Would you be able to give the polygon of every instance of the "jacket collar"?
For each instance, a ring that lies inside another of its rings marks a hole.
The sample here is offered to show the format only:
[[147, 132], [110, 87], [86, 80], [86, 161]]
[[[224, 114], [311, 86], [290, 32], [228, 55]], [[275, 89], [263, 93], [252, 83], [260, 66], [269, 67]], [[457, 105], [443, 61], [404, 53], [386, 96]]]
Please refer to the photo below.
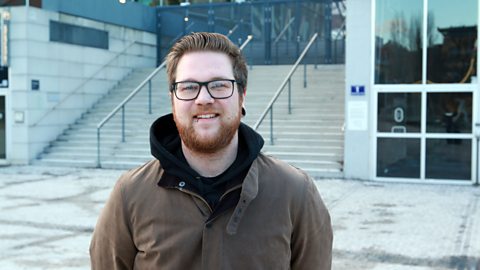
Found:
[[[258, 157], [252, 164], [241, 186], [241, 190], [240, 197], [226, 226], [226, 230], [229, 235], [233, 235], [237, 233], [238, 227], [243, 216], [252, 201], [257, 197], [259, 188]], [[173, 188], [181, 190], [184, 188], [184, 183], [176, 177], [167, 173], [163, 169], [159, 178], [158, 186], [166, 188]]]

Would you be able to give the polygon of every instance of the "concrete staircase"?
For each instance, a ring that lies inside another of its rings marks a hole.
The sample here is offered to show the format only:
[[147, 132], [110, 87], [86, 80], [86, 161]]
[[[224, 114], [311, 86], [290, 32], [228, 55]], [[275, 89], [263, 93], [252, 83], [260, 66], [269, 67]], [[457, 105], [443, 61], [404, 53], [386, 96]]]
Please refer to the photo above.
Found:
[[[292, 114], [288, 114], [288, 87], [275, 103], [273, 124], [274, 142], [270, 145], [270, 116], [268, 115], [258, 130], [266, 140], [263, 151], [286, 161], [309, 172], [313, 177], [342, 177], [343, 149], [344, 95], [344, 65], [319, 66], [316, 70], [313, 66], [307, 66], [308, 88], [303, 88], [303, 66], [299, 67], [292, 79]], [[139, 165], [152, 158], [149, 149], [149, 126], [157, 118], [171, 111], [165, 72], [161, 70], [152, 83], [152, 115], [148, 111], [148, 89], [144, 89], [125, 106], [125, 142], [122, 142], [121, 127], [122, 120], [121, 111], [115, 116], [101, 129], [101, 167], [107, 168], [129, 169]], [[97, 147], [96, 125], [136, 87], [154, 69], [139, 69], [134, 72], [59, 136], [39, 157], [34, 163], [38, 165], [60, 166], [96, 167]], [[246, 107], [247, 115], [242, 121], [253, 126], [292, 66], [255, 66], [249, 72], [249, 84], [247, 90]]]

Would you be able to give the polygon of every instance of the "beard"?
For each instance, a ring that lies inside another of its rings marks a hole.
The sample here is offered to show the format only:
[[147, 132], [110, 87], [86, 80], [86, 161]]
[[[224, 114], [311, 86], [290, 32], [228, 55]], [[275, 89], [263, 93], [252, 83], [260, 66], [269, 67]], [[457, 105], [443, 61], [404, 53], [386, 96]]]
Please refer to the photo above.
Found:
[[174, 108], [173, 112], [174, 120], [181, 139], [185, 146], [192, 151], [199, 153], [206, 154], [211, 154], [223, 149], [230, 144], [232, 140], [237, 132], [239, 127], [242, 115], [241, 110], [242, 106], [239, 106], [239, 110], [235, 116], [227, 122], [228, 121], [222, 121], [218, 131], [215, 135], [209, 138], [202, 138], [197, 134], [195, 129], [192, 123], [190, 122], [186, 124], [181, 123], [177, 118]]

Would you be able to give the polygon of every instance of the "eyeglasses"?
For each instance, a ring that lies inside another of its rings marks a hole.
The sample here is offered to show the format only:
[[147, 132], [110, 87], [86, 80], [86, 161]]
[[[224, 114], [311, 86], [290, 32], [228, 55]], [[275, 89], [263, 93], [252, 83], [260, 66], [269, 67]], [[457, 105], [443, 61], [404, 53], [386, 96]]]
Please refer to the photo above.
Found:
[[187, 101], [193, 100], [197, 98], [201, 90], [202, 86], [206, 86], [207, 91], [212, 98], [217, 99], [225, 99], [230, 97], [233, 95], [234, 87], [235, 80], [221, 79], [223, 80], [214, 80], [205, 82], [187, 81], [176, 82], [171, 85], [171, 91], [173, 91], [177, 99]]

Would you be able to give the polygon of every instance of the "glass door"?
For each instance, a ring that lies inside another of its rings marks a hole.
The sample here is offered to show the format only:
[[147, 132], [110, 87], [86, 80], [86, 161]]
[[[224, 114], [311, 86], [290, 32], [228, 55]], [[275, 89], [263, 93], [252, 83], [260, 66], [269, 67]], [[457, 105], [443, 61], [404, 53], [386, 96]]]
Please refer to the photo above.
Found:
[[377, 115], [375, 128], [376, 152], [375, 178], [403, 178], [408, 179], [469, 181], [474, 179], [476, 145], [473, 132], [473, 127], [476, 120], [474, 106], [478, 89], [477, 72], [478, 0], [464, 0], [461, 5], [450, 0], [376, 0], [375, 5], [375, 45], [374, 78], [375, 103]]
[[5, 112], [6, 114], [5, 106], [5, 96], [0, 96], [0, 159], [6, 159], [6, 117]]

